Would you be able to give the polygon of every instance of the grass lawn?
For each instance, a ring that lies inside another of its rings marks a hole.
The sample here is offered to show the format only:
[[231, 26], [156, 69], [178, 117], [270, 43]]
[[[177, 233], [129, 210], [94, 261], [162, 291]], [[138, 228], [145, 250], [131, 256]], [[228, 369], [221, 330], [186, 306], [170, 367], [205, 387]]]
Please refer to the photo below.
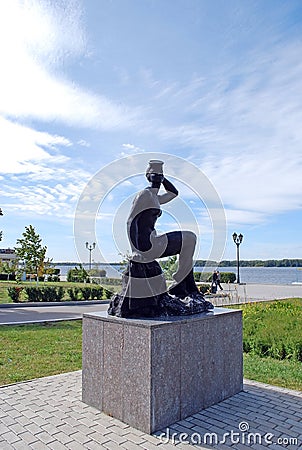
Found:
[[269, 302], [261, 302], [245, 304], [239, 306], [243, 311], [243, 337], [244, 359], [244, 377], [263, 382], [293, 389], [302, 390], [302, 298], [294, 298]]
[[81, 369], [82, 359], [82, 321], [66, 321], [66, 322], [43, 324], [12, 326], [0, 325], [0, 385], [7, 384]]
[[244, 353], [244, 378], [255, 380], [261, 382], [291, 389], [302, 391], [302, 363], [298, 361], [288, 360], [279, 360], [269, 357], [264, 358], [257, 355], [253, 355]]
[[[250, 351], [244, 353], [244, 376], [250, 379], [293, 389], [302, 390], [302, 366], [300, 349], [302, 344], [301, 323], [302, 299], [290, 299], [280, 301], [243, 305], [244, 345]], [[0, 326], [0, 385], [81, 369], [82, 321], [67, 321], [58, 323], [15, 326]], [[269, 349], [270, 344], [274, 350]], [[275, 354], [273, 358], [270, 353]]]

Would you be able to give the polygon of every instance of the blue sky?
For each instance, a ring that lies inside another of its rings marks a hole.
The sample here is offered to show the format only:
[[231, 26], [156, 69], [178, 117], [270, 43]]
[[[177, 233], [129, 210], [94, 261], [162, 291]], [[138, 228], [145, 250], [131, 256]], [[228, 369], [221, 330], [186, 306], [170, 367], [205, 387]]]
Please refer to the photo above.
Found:
[[[0, 87], [0, 129], [1, 151], [0, 178], [0, 206], [5, 214], [0, 219], [0, 229], [4, 231], [1, 247], [13, 247], [27, 225], [32, 224], [48, 247], [48, 256], [56, 261], [78, 260], [79, 240], [84, 239], [79, 258], [89, 259], [84, 243], [96, 240], [106, 260], [118, 260], [128, 247], [127, 242], [119, 242], [116, 216], [120, 219], [121, 235], [124, 229], [122, 206], [145, 182], [141, 167], [126, 180], [128, 166], [158, 153], [182, 159], [196, 167], [211, 184], [222, 202], [226, 219], [226, 244], [222, 258], [235, 260], [236, 250], [231, 235], [235, 231], [244, 235], [241, 253], [242, 259], [302, 258], [301, 218], [302, 164], [302, 6], [300, 1], [285, 1], [159, 0], [12, 0], [0, 3], [0, 36], [1, 58]], [[188, 205], [192, 214], [173, 218], [167, 209], [159, 224], [159, 231], [169, 231], [177, 226], [194, 229], [197, 222], [199, 241], [196, 258], [208, 259], [213, 243], [213, 225], [206, 198], [191, 191], [189, 170], [177, 176], [172, 171], [173, 164], [166, 164], [166, 171], [179, 189], [182, 201]], [[106, 173], [105, 167], [122, 158], [119, 174], [112, 174], [116, 184], [104, 195], [96, 186], [96, 198], [100, 205], [95, 218], [95, 234], [87, 229], [75, 245], [74, 218], [78, 202], [89, 181]]]

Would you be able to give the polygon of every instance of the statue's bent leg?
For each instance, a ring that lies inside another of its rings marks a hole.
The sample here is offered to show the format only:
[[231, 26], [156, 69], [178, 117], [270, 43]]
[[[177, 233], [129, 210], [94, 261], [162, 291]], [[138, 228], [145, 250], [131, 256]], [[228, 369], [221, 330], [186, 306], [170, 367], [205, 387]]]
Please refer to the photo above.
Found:
[[182, 231], [182, 241], [181, 250], [179, 254], [179, 260], [178, 267], [177, 271], [173, 275], [173, 277], [176, 282], [180, 282], [184, 280], [189, 274], [192, 270], [193, 266], [193, 257], [195, 249], [196, 243], [196, 236], [193, 232], [189, 231]]
[[167, 233], [168, 243], [165, 252], [160, 256], [163, 257], [179, 254], [178, 270], [173, 274], [173, 278], [175, 281], [168, 291], [173, 295], [184, 297], [193, 292], [198, 292], [198, 290], [194, 280], [193, 271], [193, 259], [196, 243], [196, 235], [190, 231], [174, 231], [176, 232]]

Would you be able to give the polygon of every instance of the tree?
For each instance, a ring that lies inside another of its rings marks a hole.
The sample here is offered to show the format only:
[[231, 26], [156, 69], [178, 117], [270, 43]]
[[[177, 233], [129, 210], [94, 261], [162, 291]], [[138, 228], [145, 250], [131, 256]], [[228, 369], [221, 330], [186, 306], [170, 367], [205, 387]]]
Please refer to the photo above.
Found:
[[10, 276], [11, 275], [15, 275], [15, 274], [17, 270], [17, 265], [16, 261], [13, 261], [9, 262], [4, 262], [0, 264], [0, 272], [2, 273], [6, 273], [7, 275], [7, 279], [9, 282]]
[[80, 263], [80, 267], [75, 267], [74, 269], [70, 269], [67, 274], [67, 281], [70, 282], [78, 282], [85, 283], [90, 281], [88, 272], [84, 269], [82, 265]]
[[23, 238], [17, 240], [17, 246], [15, 247], [15, 251], [18, 259], [24, 261], [25, 265], [25, 273], [31, 273], [36, 274], [39, 276], [43, 275], [44, 267], [44, 261], [47, 248], [46, 246], [42, 246], [42, 240], [37, 232], [36, 234], [35, 228], [30, 224], [29, 227], [25, 227], [25, 232], [22, 233]]
[[165, 278], [168, 280], [172, 280], [172, 276], [174, 272], [175, 273], [177, 269], [177, 264], [178, 264], [176, 255], [173, 256], [170, 256], [167, 260], [163, 261], [164, 260], [160, 261], [160, 264], [164, 273]]

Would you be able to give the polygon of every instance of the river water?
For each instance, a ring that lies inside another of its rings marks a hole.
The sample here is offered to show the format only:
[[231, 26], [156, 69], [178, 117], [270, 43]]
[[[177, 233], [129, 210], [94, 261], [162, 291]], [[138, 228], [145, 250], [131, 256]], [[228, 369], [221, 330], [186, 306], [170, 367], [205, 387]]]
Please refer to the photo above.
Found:
[[[279, 267], [242, 267], [240, 270], [240, 281], [246, 283], [271, 284], [290, 284], [294, 282], [298, 282], [302, 283], [302, 268], [297, 268], [291, 267], [287, 268]], [[105, 264], [98, 267], [106, 270], [107, 277], [121, 277], [120, 271], [120, 266]], [[75, 268], [75, 264], [71, 265], [59, 265], [59, 264], [54, 267], [61, 269], [61, 275], [66, 276], [69, 269]], [[219, 272], [233, 272], [237, 274], [237, 267], [219, 267]], [[211, 272], [217, 268], [210, 267], [197, 267], [193, 270], [200, 271]], [[86, 270], [89, 268], [88, 264], [82, 264]]]
[[[302, 282], [302, 268], [298, 268], [290, 267], [286, 268], [282, 267], [241, 267], [240, 270], [240, 281], [246, 283], [271, 284], [290, 284], [294, 282]], [[237, 267], [220, 267], [217, 269], [221, 272], [233, 272], [237, 275]], [[194, 269], [197, 271], [203, 271], [210, 272], [216, 269], [214, 268], [203, 268], [199, 267]]]

